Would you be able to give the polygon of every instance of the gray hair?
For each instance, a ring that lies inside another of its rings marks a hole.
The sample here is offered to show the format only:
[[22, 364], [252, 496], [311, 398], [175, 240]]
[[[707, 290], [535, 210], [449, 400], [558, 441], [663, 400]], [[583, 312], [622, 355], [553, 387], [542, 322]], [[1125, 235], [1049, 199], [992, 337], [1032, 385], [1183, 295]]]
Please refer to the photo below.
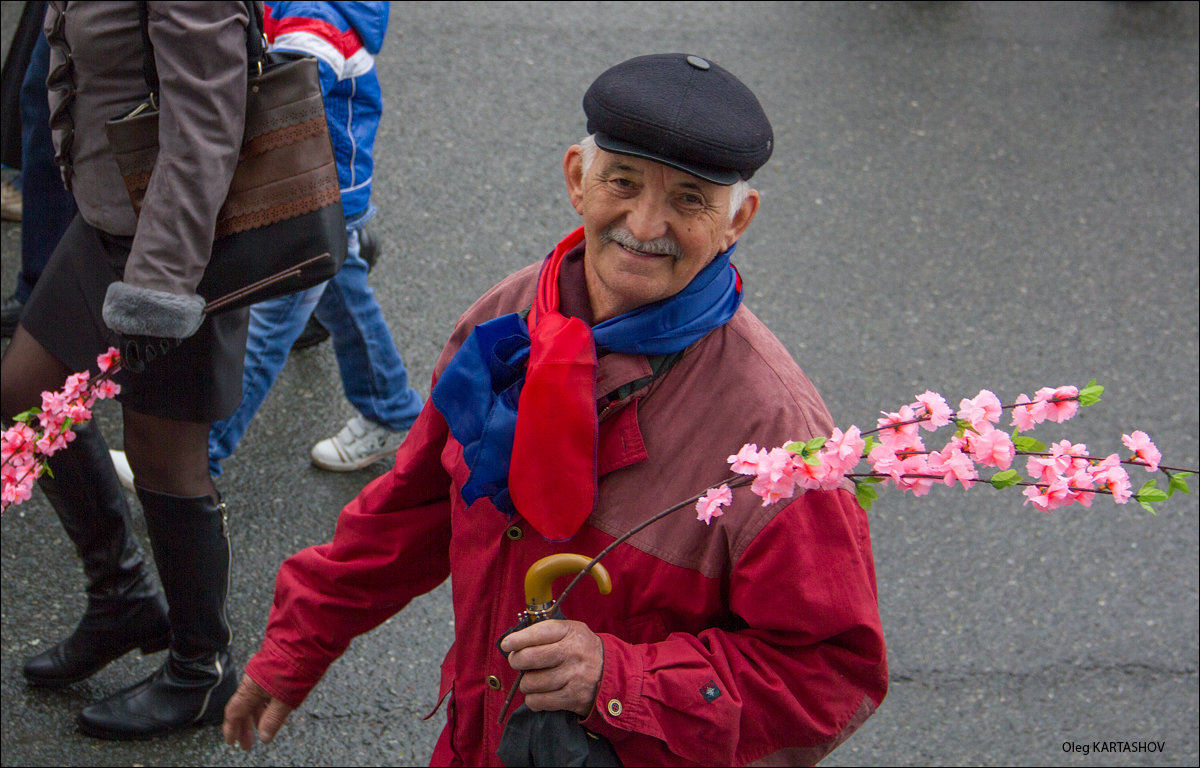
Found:
[[[752, 189], [747, 181], [740, 179], [730, 186], [729, 211], [729, 217], [731, 222], [749, 195]], [[593, 135], [589, 135], [579, 142], [582, 152], [583, 175], [586, 176], [597, 154], [597, 146]]]

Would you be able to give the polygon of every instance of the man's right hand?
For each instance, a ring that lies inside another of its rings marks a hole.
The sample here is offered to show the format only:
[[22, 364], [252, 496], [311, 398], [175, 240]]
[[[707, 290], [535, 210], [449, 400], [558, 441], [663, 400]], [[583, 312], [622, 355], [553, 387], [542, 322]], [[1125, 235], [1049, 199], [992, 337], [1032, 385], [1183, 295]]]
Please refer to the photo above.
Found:
[[272, 696], [248, 676], [243, 675], [238, 689], [228, 703], [224, 713], [223, 732], [225, 743], [231, 746], [238, 742], [243, 750], [250, 750], [255, 742], [255, 733], [264, 744], [270, 743], [293, 709]]

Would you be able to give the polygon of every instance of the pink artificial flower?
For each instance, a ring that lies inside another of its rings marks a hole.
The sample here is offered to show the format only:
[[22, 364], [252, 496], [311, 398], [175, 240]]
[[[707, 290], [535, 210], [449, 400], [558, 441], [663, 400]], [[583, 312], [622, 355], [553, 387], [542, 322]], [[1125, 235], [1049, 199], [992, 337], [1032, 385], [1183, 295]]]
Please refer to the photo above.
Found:
[[901, 481], [903, 470], [902, 462], [897, 456], [895, 451], [885, 444], [878, 444], [868, 454], [867, 461], [873, 472], [882, 475], [890, 476], [897, 484]]
[[751, 491], [763, 499], [762, 507], [768, 506], [782, 499], [791, 497], [794, 493], [795, 481], [791, 475], [773, 482], [767, 474], [759, 474], [751, 485]]
[[799, 458], [793, 461], [792, 478], [797, 486], [809, 490], [821, 488], [827, 490], [835, 488], [841, 479], [841, 472], [830, 472], [830, 467], [822, 463], [814, 465]]
[[974, 429], [982, 431], [983, 425], [988, 422], [995, 424], [999, 422], [1002, 412], [1002, 404], [996, 395], [989, 390], [980, 390], [978, 395], [972, 399], [964, 399], [960, 402], [958, 417], [967, 421]]
[[1016, 399], [1016, 405], [1012, 412], [1012, 424], [1021, 432], [1031, 429], [1037, 424], [1045, 420], [1047, 403], [1041, 402], [1032, 402], [1028, 396], [1022, 393]]
[[1073, 501], [1081, 504], [1085, 507], [1090, 507], [1095, 494], [1091, 491], [1095, 486], [1094, 481], [1090, 473], [1087, 469], [1082, 469], [1077, 471], [1067, 479], [1068, 489], [1072, 497]]
[[794, 473], [795, 467], [792, 454], [781, 447], [771, 448], [767, 454], [766, 461], [759, 464], [758, 471], [759, 476], [767, 476], [771, 482], [778, 482], [789, 477]]
[[76, 437], [72, 430], [68, 429], [60, 432], [52, 433], [49, 432], [37, 440], [36, 444], [38, 452], [43, 456], [49, 457], [68, 446], [66, 445]]
[[1015, 456], [1015, 447], [1010, 437], [1004, 431], [993, 428], [989, 424], [987, 429], [977, 434], [968, 434], [967, 440], [972, 458], [977, 462], [986, 466], [995, 466], [1002, 470], [1008, 470]]
[[1098, 487], [1108, 489], [1112, 495], [1115, 503], [1126, 503], [1132, 495], [1131, 483], [1127, 471], [1122, 467], [1119, 455], [1114, 453], [1105, 458], [1101, 463], [1092, 467], [1091, 472], [1092, 479]]
[[106, 379], [96, 383], [93, 387], [92, 391], [96, 399], [109, 399], [114, 397], [120, 393], [120, 385], [110, 379]]
[[27, 455], [31, 458], [37, 436], [36, 432], [25, 423], [16, 421], [13, 426], [3, 432], [3, 436], [0, 442], [0, 458], [6, 466], [16, 457]]
[[118, 350], [114, 347], [110, 347], [108, 350], [97, 357], [97, 364], [100, 371], [103, 372], [107, 371], [115, 364], [120, 364], [120, 356]]
[[62, 429], [62, 425], [67, 417], [66, 411], [67, 403], [66, 398], [59, 392], [42, 392], [42, 408], [37, 417], [43, 430], [47, 432], [57, 432]]
[[79, 402], [75, 402], [67, 406], [65, 410], [67, 417], [71, 419], [73, 423], [80, 423], [88, 421], [92, 418], [92, 412], [87, 404]]
[[1075, 500], [1069, 488], [1066, 478], [1061, 477], [1049, 483], [1045, 488], [1034, 486], [1027, 487], [1024, 491], [1024, 495], [1028, 498], [1026, 503], [1032, 502], [1034, 506], [1048, 513], [1054, 510], [1071, 504]]
[[912, 408], [906, 405], [901, 407], [898, 412], [887, 413], [883, 412], [883, 417], [877, 420], [877, 425], [880, 429], [880, 442], [898, 448], [911, 447], [914, 441], [919, 442], [919, 426], [916, 422], [917, 417]]
[[978, 474], [970, 457], [955, 447], [930, 453], [928, 459], [928, 466], [931, 473], [941, 475], [945, 485], [952, 486], [956, 480], [965, 489], [969, 489], [978, 478]]
[[[1079, 408], [1078, 391], [1076, 387], [1068, 385], [1055, 388], [1042, 388], [1035, 393], [1035, 400], [1045, 403], [1045, 419], [1058, 423], [1062, 423], [1075, 415]], [[1057, 399], [1062, 402], [1052, 402]]]
[[1063, 440], [1057, 443], [1053, 443], [1050, 448], [1050, 453], [1062, 475], [1068, 475], [1090, 467], [1090, 463], [1086, 444], [1073, 444], [1067, 440]]
[[930, 418], [920, 423], [921, 428], [931, 432], [941, 427], [951, 423], [953, 413], [945, 400], [940, 394], [927, 390], [922, 394], [917, 396], [916, 401], [911, 406], [918, 416], [925, 415]]
[[706, 525], [710, 525], [712, 519], [724, 515], [721, 507], [730, 505], [732, 501], [732, 490], [724, 484], [715, 489], [711, 489], [696, 502], [697, 520], [703, 520]]
[[840, 428], [835, 428], [819, 453], [821, 464], [827, 468], [829, 475], [835, 474], [843, 476], [857, 465], [861, 459], [865, 444], [858, 427], [852, 425], [843, 433]]
[[924, 496], [931, 490], [936, 481], [928, 477], [921, 476], [934, 474], [929, 465], [929, 457], [924, 454], [915, 454], [899, 460], [900, 474], [895, 486], [901, 491], [910, 492], [915, 496]]
[[1145, 464], [1147, 472], [1153, 472], [1157, 470], [1162, 457], [1160, 452], [1145, 431], [1137, 430], [1130, 435], [1122, 435], [1122, 443], [1128, 448], [1134, 452], [1133, 458]]
[[31, 498], [33, 485], [36, 478], [35, 473], [30, 472], [22, 479], [16, 482], [4, 483], [0, 493], [0, 511], [11, 505], [19, 504]]
[[78, 373], [74, 373], [68, 377], [61, 393], [66, 400], [73, 401], [86, 397], [90, 375], [88, 371]]
[[1126, 473], [1122, 478], [1110, 478], [1108, 484], [1108, 488], [1112, 495], [1114, 502], [1118, 504], [1123, 504], [1128, 502], [1133, 496], [1132, 487], [1129, 477]]
[[791, 453], [782, 448], [777, 447], [765, 452], [765, 458], [758, 464], [756, 478], [750, 489], [763, 500], [763, 506], [767, 506], [785, 498], [789, 498], [793, 495], [797, 479], [795, 475], [796, 468]]
[[1061, 476], [1061, 472], [1058, 461], [1054, 457], [1048, 456], [1028, 456], [1026, 464], [1026, 474], [1036, 482], [1049, 483]]
[[759, 464], [766, 460], [767, 450], [759, 450], [756, 444], [750, 443], [744, 445], [737, 454], [729, 456], [727, 460], [731, 465], [732, 471], [737, 474], [748, 475], [757, 475]]

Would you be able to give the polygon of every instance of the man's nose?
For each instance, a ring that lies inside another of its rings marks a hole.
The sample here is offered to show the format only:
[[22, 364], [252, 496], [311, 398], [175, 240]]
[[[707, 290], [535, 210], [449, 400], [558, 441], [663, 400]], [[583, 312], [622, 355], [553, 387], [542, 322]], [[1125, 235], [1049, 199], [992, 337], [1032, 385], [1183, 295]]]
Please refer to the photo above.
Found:
[[640, 195], [631, 202], [631, 208], [626, 217], [626, 225], [631, 234], [640, 241], [647, 242], [667, 235], [669, 229], [667, 219], [667, 212], [663, 202], [648, 195]]

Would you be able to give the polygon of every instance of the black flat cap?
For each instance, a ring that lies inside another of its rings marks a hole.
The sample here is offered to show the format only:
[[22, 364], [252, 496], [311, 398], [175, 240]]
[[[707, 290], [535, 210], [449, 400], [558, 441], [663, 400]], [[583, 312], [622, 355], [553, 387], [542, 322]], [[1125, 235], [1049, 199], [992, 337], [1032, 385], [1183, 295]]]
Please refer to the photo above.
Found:
[[770, 157], [773, 147], [773, 132], [763, 109], [750, 89], [728, 71], [701, 57], [679, 53], [638, 56], [606, 70], [590, 87], [582, 100], [589, 134], [594, 134], [597, 145], [606, 151], [651, 159], [723, 186], [751, 177]]

